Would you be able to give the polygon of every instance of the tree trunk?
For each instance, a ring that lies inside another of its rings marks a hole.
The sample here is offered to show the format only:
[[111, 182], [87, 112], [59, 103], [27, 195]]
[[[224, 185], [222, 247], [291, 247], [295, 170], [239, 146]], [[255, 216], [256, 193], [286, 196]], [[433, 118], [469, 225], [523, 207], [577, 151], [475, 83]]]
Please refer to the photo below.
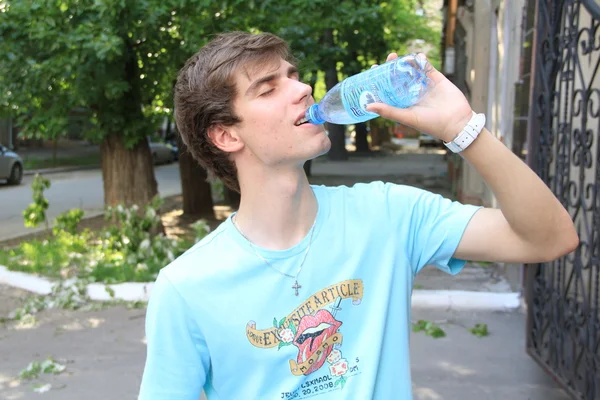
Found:
[[[345, 135], [345, 126], [327, 123], [327, 128], [331, 142], [331, 149], [328, 154], [330, 159], [338, 161], [348, 159], [348, 154], [345, 145], [346, 140]], [[336, 62], [335, 58], [327, 61], [327, 67], [325, 73], [325, 77], [326, 89], [329, 91], [339, 82], [337, 74]], [[334, 47], [333, 29], [326, 29], [324, 36], [324, 43], [326, 48], [330, 48]]]
[[58, 143], [58, 138], [54, 138], [52, 144], [52, 165], [55, 166], [57, 165], [57, 161]]
[[142, 139], [130, 149], [126, 148], [122, 135], [114, 133], [105, 136], [101, 144], [103, 184], [104, 188], [104, 202], [106, 206], [115, 206], [120, 204], [124, 206], [129, 207], [135, 204], [142, 207], [149, 203], [158, 193], [156, 180], [154, 176], [151, 154], [147, 140]]
[[355, 135], [356, 147], [356, 152], [370, 152], [369, 144], [367, 138], [368, 133], [366, 123], [359, 123], [355, 125], [355, 129], [356, 137]]
[[214, 206], [212, 197], [211, 186], [207, 179], [208, 178], [206, 170], [199, 165], [197, 161], [193, 159], [187, 148], [178, 135], [179, 163], [183, 200], [183, 210], [185, 214], [214, 217]]
[[[331, 140], [331, 150], [329, 150], [329, 157], [331, 160], [342, 161], [348, 159], [348, 153], [346, 150], [346, 126], [333, 124], [327, 122], [327, 130], [329, 133], [329, 140]], [[335, 68], [335, 62], [333, 62], [330, 68], [325, 71], [325, 82], [328, 90], [335, 86], [338, 83], [337, 72]]]
[[225, 186], [224, 189], [224, 198], [225, 204], [229, 205], [233, 210], [237, 210], [239, 208], [241, 197], [240, 193], [237, 192]]
[[[136, 205], [141, 208], [149, 204], [158, 193], [151, 153], [146, 133], [143, 129], [135, 129], [135, 123], [122, 125], [122, 129], [128, 129], [130, 135], [135, 135], [139, 138], [133, 146], [126, 146], [126, 141], [130, 142], [131, 138], [126, 139], [127, 133], [113, 130], [104, 137], [101, 144], [101, 160], [103, 179], [105, 206], [123, 205], [125, 207]], [[115, 124], [111, 120], [116, 110], [120, 110], [121, 114], [126, 121], [143, 121], [142, 100], [138, 63], [133, 46], [125, 35], [123, 39], [126, 46], [122, 61], [126, 78], [130, 85], [128, 91], [114, 103], [102, 103], [98, 111], [99, 119], [109, 126]], [[161, 224], [160, 230], [164, 229]]]
[[[312, 71], [311, 76], [309, 83], [311, 87], [311, 92], [314, 95], [316, 83], [318, 79], [318, 70], [314, 70], [316, 71]], [[312, 160], [307, 160], [303, 166], [306, 175], [309, 177], [311, 176], [312, 166]]]
[[368, 125], [370, 130], [371, 144], [373, 146], [381, 146], [382, 142], [381, 141], [379, 125], [375, 123], [371, 120]]

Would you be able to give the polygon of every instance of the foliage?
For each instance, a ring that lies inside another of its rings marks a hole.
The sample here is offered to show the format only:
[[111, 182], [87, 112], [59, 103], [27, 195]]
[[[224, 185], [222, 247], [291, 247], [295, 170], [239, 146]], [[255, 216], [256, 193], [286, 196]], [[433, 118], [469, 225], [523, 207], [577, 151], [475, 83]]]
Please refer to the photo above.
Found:
[[[143, 2], [128, 0], [34, 0], [25, 2], [5, 0], [0, 15], [0, 26], [4, 40], [0, 42], [0, 61], [3, 66], [3, 76], [0, 82], [0, 102], [19, 118], [19, 124], [26, 134], [48, 138], [58, 137], [67, 131], [69, 115], [76, 111], [87, 116], [94, 127], [88, 131], [88, 137], [97, 139], [110, 132], [118, 132], [126, 136], [131, 144], [152, 133], [160, 118], [171, 114], [172, 82], [184, 61], [214, 34], [228, 30], [272, 31], [287, 39], [308, 73], [321, 69], [332, 60], [341, 61], [343, 69], [353, 71], [381, 61], [390, 50], [404, 51], [407, 44], [415, 40], [438, 45], [441, 26], [431, 26], [432, 15], [423, 12], [422, 1], [408, 0], [352, 0], [339, 3], [319, 0], [265, 1], [260, 2], [233, 0], [214, 2], [199, 0], [147, 0]], [[322, 47], [323, 34], [328, 29], [334, 29], [335, 47]]]
[[[110, 227], [96, 235], [88, 231], [74, 233], [81, 213], [72, 211], [64, 215], [61, 222], [68, 229], [58, 231], [48, 240], [34, 240], [21, 243], [16, 249], [0, 250], [0, 264], [6, 265], [10, 269], [39, 274], [60, 279], [69, 279], [73, 278], [90, 282], [118, 283], [128, 281], [146, 282], [154, 280], [160, 270], [191, 246], [193, 240], [168, 237], [162, 233], [153, 232], [160, 224], [159, 208], [162, 202], [157, 199], [141, 210], [137, 205], [127, 209], [121, 206], [107, 209], [107, 217], [114, 222]], [[205, 221], [198, 221], [193, 226], [195, 242], [208, 234], [209, 228]]]
[[75, 166], [79, 167], [84, 166], [99, 166], [101, 161], [99, 152], [83, 156], [69, 157], [60, 157], [53, 159], [41, 159], [29, 157], [23, 160], [24, 168], [26, 170], [32, 170], [50, 168]]
[[224, 201], [225, 197], [225, 186], [221, 180], [217, 178], [215, 178], [211, 180], [211, 189], [213, 201], [216, 203], [220, 203]]
[[469, 329], [469, 330], [472, 334], [476, 336], [481, 337], [489, 336], [489, 333], [487, 324], [483, 324], [477, 323], [474, 327]]
[[206, 221], [207, 220], [201, 219], [192, 224], [191, 227], [195, 235], [195, 237], [194, 241], [197, 242], [201, 240], [203, 238], [210, 233], [210, 227]]
[[69, 233], [73, 235], [76, 234], [77, 229], [84, 215], [83, 209], [75, 208], [61, 214], [56, 218], [53, 227], [53, 232], [56, 237], [62, 231]]
[[94, 311], [116, 305], [124, 305], [129, 309], [136, 309], [145, 308], [146, 303], [141, 301], [131, 301], [115, 300], [99, 302], [95, 302], [87, 295], [87, 285], [93, 281], [90, 279], [77, 279], [68, 281], [60, 280], [52, 288], [51, 293], [47, 295], [33, 295], [26, 298], [22, 306], [10, 312], [6, 318], [0, 316], [0, 323], [8, 320], [15, 321], [32, 326], [36, 324], [35, 314], [47, 309], [81, 310], [86, 311]]
[[41, 374], [59, 374], [63, 372], [66, 368], [66, 366], [58, 363], [54, 360], [51, 357], [43, 361], [34, 361], [30, 363], [27, 367], [20, 372], [19, 377], [22, 380], [29, 380], [37, 378]]
[[128, 144], [132, 145], [153, 131], [157, 121], [155, 117], [169, 114], [164, 98], [169, 96], [173, 78], [181, 60], [189, 51], [183, 45], [181, 31], [189, 30], [188, 24], [194, 24], [194, 10], [202, 1], [176, 1], [150, 0], [142, 2], [130, 0], [63, 0], [59, 2], [50, 0], [14, 1], [6, 0], [0, 16], [0, 27], [4, 40], [0, 41], [0, 59], [3, 66], [3, 78], [0, 82], [0, 101], [9, 107], [26, 135], [47, 138], [55, 138], [67, 132], [69, 114], [76, 112], [85, 114], [93, 126], [86, 132], [89, 139], [99, 139], [106, 134], [117, 132], [125, 136]]
[[50, 205], [44, 195], [44, 190], [50, 188], [50, 181], [38, 174], [36, 174], [31, 185], [32, 191], [33, 201], [23, 212], [24, 221], [26, 227], [36, 227], [41, 223], [47, 223], [46, 216], [46, 211]]
[[426, 320], [420, 320], [416, 322], [418, 323], [413, 323], [413, 332], [419, 332], [423, 331], [425, 334], [435, 338], [445, 337], [446, 335], [443, 329], [434, 323]]

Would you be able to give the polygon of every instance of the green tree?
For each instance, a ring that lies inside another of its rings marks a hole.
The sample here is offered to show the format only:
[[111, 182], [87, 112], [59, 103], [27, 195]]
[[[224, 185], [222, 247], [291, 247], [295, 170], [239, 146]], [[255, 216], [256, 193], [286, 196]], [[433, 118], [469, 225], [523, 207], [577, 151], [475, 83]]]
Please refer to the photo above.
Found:
[[170, 113], [171, 87], [176, 71], [189, 52], [183, 39], [184, 34], [190, 34], [196, 22], [197, 8], [202, 5], [202, 1], [152, 0], [34, 0], [19, 1], [5, 0], [0, 3], [0, 62], [3, 66], [0, 94], [0, 104], [4, 104], [18, 119], [18, 123], [25, 134], [52, 139], [64, 134], [67, 130], [69, 112], [80, 108], [88, 112], [92, 128], [85, 132], [87, 138], [100, 144], [102, 155], [102, 167], [105, 205], [147, 204], [158, 193], [147, 137], [155, 132], [161, 120]]
[[[437, 50], [441, 32], [441, 24], [435, 13], [434, 0], [391, 0], [387, 1], [369, 0], [350, 0], [342, 2], [333, 2], [322, 0], [293, 0], [288, 2], [264, 1], [260, 7], [268, 11], [265, 15], [278, 15], [276, 19], [255, 19], [257, 28], [274, 32], [280, 35], [290, 42], [295, 55], [300, 59], [305, 81], [315, 80], [317, 76], [321, 76], [326, 90], [330, 89], [341, 80], [348, 76], [356, 74], [368, 68], [373, 64], [383, 62], [390, 51], [395, 51], [400, 54], [420, 50], [435, 50], [427, 53], [435, 66], [439, 58]], [[332, 148], [329, 153], [330, 159], [341, 160], [347, 159], [345, 144], [345, 126], [326, 124], [332, 143]], [[357, 124], [357, 151], [368, 151], [367, 132], [366, 124]], [[316, 82], [310, 82], [314, 88]]]

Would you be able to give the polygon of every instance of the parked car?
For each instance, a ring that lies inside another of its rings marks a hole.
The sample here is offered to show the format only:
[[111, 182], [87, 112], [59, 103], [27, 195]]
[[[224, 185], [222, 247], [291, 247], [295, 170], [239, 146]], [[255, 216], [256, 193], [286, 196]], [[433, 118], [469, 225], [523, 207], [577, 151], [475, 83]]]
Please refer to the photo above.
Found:
[[0, 144], [0, 180], [6, 180], [9, 184], [13, 185], [17, 185], [21, 183], [23, 175], [23, 161], [19, 155]]
[[153, 162], [156, 165], [161, 164], [165, 164], [177, 161], [178, 157], [178, 149], [174, 146], [170, 144], [166, 143], [158, 142], [154, 142], [150, 141], [149, 144]]
[[422, 133], [420, 133], [419, 138], [419, 147], [427, 147], [425, 146], [444, 148], [443, 142], [440, 140], [432, 136]]

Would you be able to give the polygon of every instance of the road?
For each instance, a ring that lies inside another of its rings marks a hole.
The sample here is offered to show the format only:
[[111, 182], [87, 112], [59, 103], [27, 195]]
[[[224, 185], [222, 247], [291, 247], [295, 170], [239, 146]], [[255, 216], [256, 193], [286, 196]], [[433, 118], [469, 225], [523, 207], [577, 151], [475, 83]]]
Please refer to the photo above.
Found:
[[[82, 171], [49, 174], [45, 176], [50, 179], [51, 187], [45, 191], [45, 195], [49, 202], [49, 208], [47, 214], [48, 220], [52, 221], [56, 216], [63, 212], [76, 207], [84, 209], [86, 216], [96, 215], [102, 212], [104, 206], [103, 202], [104, 198], [101, 170], [86, 170]], [[32, 176], [26, 176], [20, 186], [11, 186], [0, 183], [0, 241], [20, 236], [34, 231], [33, 229], [24, 227], [22, 212], [32, 201], [32, 193], [31, 188]], [[181, 194], [179, 167], [177, 163], [173, 164], [155, 167], [155, 173], [158, 184], [158, 190], [162, 197]]]
[[[438, 190], [438, 182], [447, 182], [447, 166], [443, 158], [443, 151], [439, 149], [421, 149], [409, 140], [405, 140], [406, 149], [399, 155], [380, 157], [351, 157], [349, 161], [338, 162], [330, 161], [324, 156], [315, 161], [312, 168], [313, 182], [319, 184], [349, 184], [361, 180], [382, 179], [421, 187], [432, 190]], [[82, 171], [47, 174], [52, 186], [44, 192], [49, 201], [48, 220], [52, 221], [58, 214], [73, 208], [82, 208], [88, 216], [98, 215], [103, 209], [103, 188], [100, 170], [86, 170]], [[0, 183], [0, 241], [21, 236], [35, 230], [24, 227], [22, 212], [32, 201], [31, 184], [33, 176], [26, 176], [22, 184], [18, 186], [10, 186]], [[158, 182], [159, 192], [163, 197], [181, 193], [178, 163], [155, 167], [155, 174]]]

